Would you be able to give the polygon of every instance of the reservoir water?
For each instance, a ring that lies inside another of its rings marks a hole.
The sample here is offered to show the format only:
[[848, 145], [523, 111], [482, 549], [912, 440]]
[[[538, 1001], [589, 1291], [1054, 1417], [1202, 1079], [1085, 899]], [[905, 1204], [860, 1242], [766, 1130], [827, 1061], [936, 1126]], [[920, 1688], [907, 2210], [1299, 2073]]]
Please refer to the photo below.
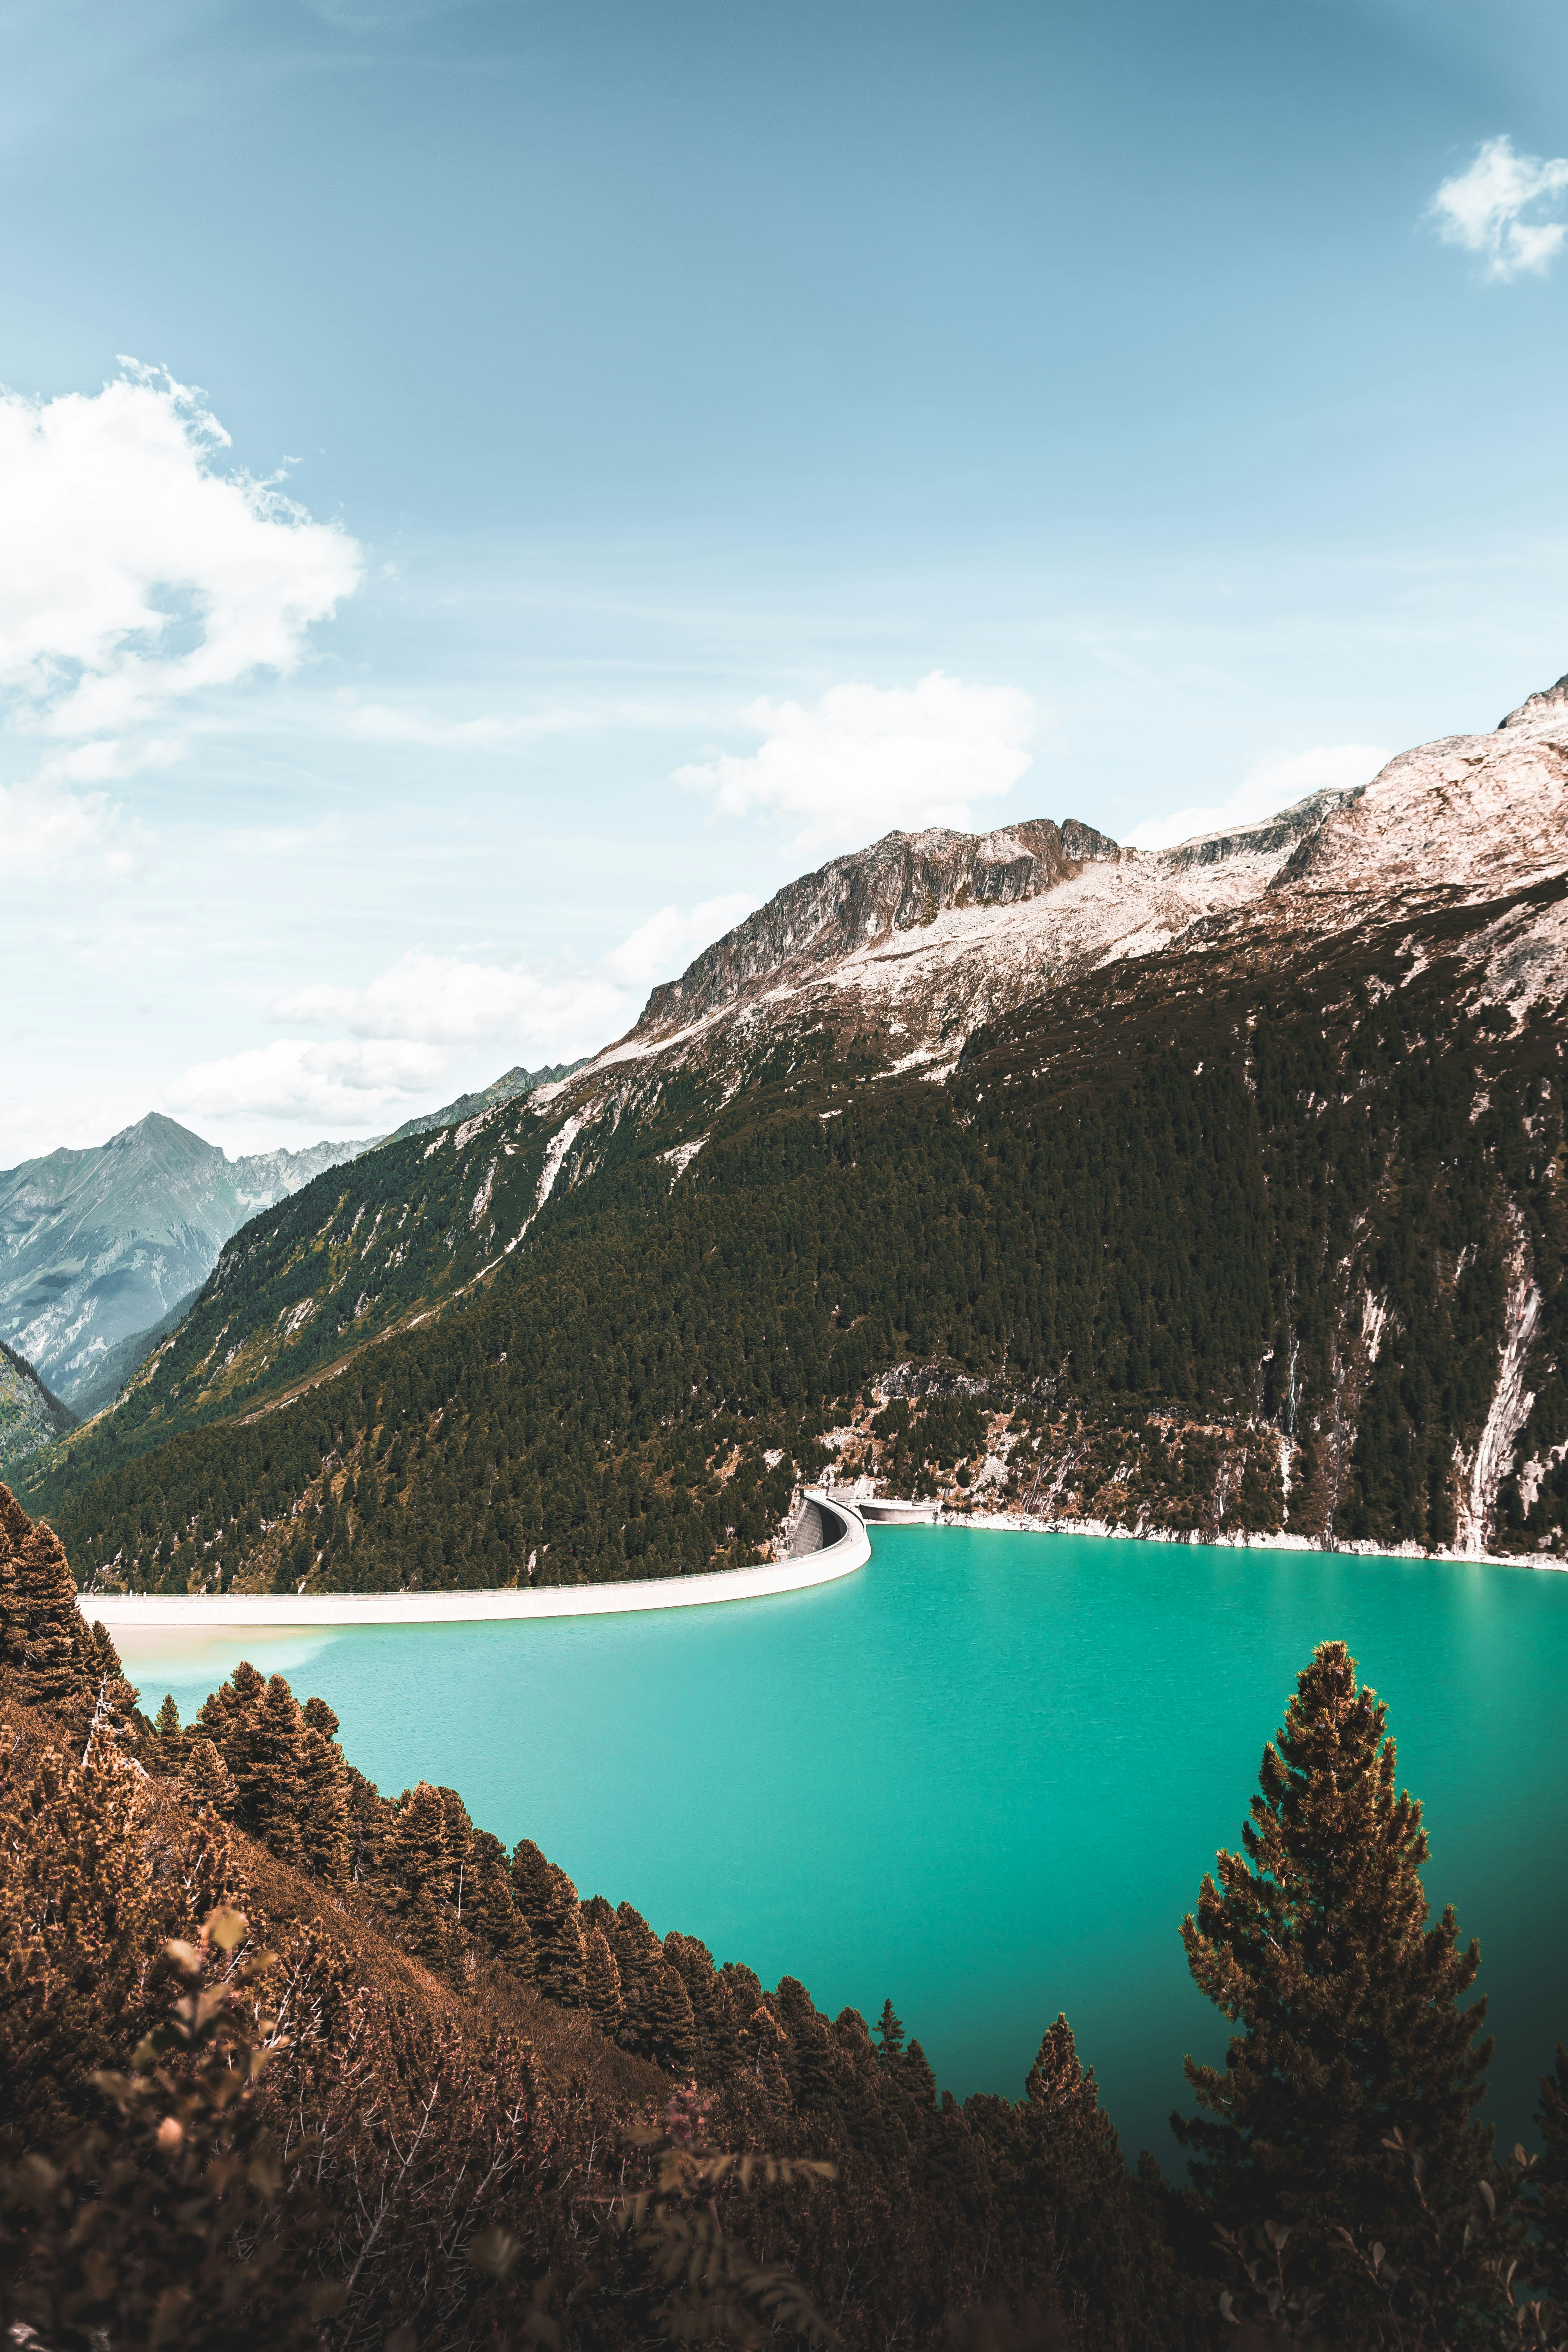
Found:
[[623, 1617], [202, 1639], [143, 1634], [123, 1646], [149, 1710], [172, 1687], [185, 1717], [242, 1654], [332, 1705], [349, 1758], [393, 1795], [422, 1777], [460, 1790], [475, 1820], [508, 1841], [529, 1834], [588, 1893], [631, 1900], [661, 1933], [678, 1927], [773, 1981], [793, 1973], [829, 2014], [851, 2003], [873, 2019], [888, 1995], [947, 2087], [1018, 2095], [1045, 2025], [1065, 2010], [1127, 2146], [1180, 2164], [1164, 2118], [1184, 2095], [1182, 2055], [1222, 2056], [1226, 2030], [1189, 1981], [1176, 1930], [1218, 1845], [1236, 1846], [1262, 1750], [1316, 1642], [1342, 1637], [1390, 1708], [1402, 1783], [1423, 1800], [1432, 1851], [1426, 1881], [1434, 1911], [1453, 1901], [1464, 1937], [1479, 1936], [1498, 2049], [1487, 2113], [1507, 2144], [1528, 2131], [1537, 2081], [1568, 2028], [1568, 1575], [1492, 1566], [1146, 1545], [1129, 1541], [910, 1528], [875, 1531], [872, 1564], [842, 1583], [774, 1600]]

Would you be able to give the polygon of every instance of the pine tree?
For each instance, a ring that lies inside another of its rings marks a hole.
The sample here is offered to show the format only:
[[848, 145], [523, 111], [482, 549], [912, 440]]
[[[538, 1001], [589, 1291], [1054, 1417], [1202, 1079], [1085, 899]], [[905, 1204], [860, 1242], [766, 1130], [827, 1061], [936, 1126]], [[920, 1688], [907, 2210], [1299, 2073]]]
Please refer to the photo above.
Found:
[[905, 2031], [889, 1998], [885, 2002], [876, 2028], [879, 2059], [896, 2060], [904, 2049]]
[[918, 2039], [911, 2039], [898, 2063], [898, 2074], [900, 2088], [906, 2099], [921, 2114], [936, 2108], [938, 2094], [936, 2077]]
[[710, 2082], [722, 2080], [725, 2070], [719, 2063], [716, 1994], [719, 1981], [709, 1948], [699, 1939], [673, 1931], [664, 1939], [664, 1960], [675, 1967], [685, 1983], [693, 2015], [695, 2043], [695, 2065], [700, 2081]]
[[279, 1859], [298, 1864], [304, 1861], [301, 1830], [304, 1793], [301, 1771], [302, 1717], [285, 1678], [271, 1676], [250, 1730], [244, 1764], [236, 1776], [241, 1790], [241, 1820]]
[[584, 2007], [586, 1996], [586, 1953], [575, 1887], [564, 1872], [551, 1865], [550, 1906], [534, 1929], [536, 1979], [540, 1991], [562, 2008], [574, 2009]]
[[16, 1551], [31, 1530], [32, 1522], [7, 1486], [0, 1482], [0, 1562]]
[[238, 1791], [217, 1747], [208, 1738], [197, 1737], [191, 1740], [181, 1777], [186, 1801], [197, 1816], [209, 1815], [226, 1821], [232, 1819], [238, 1804]]
[[353, 1846], [346, 1772], [340, 1748], [309, 1719], [309, 1708], [321, 1703], [310, 1701], [301, 1726], [298, 1753], [300, 1785], [300, 1832], [305, 1865], [312, 1874], [336, 1888], [347, 1884]]
[[399, 1801], [387, 1861], [394, 1885], [391, 1907], [399, 1921], [401, 1938], [406, 1949], [434, 1970], [450, 1970], [457, 1957], [456, 1925], [450, 1911], [452, 1879], [447, 1843], [446, 1813], [439, 1790], [424, 1781]]
[[1058, 2235], [1065, 2243], [1086, 2240], [1109, 2229], [1126, 2186], [1126, 2173], [1115, 2129], [1101, 2105], [1093, 2068], [1083, 2069], [1066, 2014], [1061, 2013], [1047, 2032], [1026, 2083], [1025, 2118], [1049, 2149], [1055, 2170], [1067, 2181], [1078, 2217], [1068, 2222], [1058, 2197]]
[[696, 2035], [690, 2000], [679, 1972], [667, 1962], [654, 1973], [648, 1990], [648, 2053], [664, 2070], [683, 2079], [692, 2075], [696, 2062]]
[[243, 1785], [250, 1765], [250, 1754], [267, 1688], [266, 1680], [249, 1661], [240, 1661], [233, 1670], [227, 1681], [204, 1701], [195, 1717], [195, 1727], [219, 1749], [231, 1774]]
[[537, 1943], [540, 1931], [552, 1915], [552, 1868], [532, 1840], [521, 1840], [513, 1853], [510, 1867], [515, 1896]]
[[[138, 1832], [138, 1780], [127, 1771], [82, 1771], [48, 1748], [34, 1771], [0, 1780], [0, 1951], [5, 1955], [0, 2023], [0, 2162], [14, 2162], [26, 2146], [57, 2146], [89, 2094], [86, 2077], [110, 2062], [121, 2034], [140, 2021], [160, 1908], [150, 1841]], [[15, 2221], [7, 2213], [6, 2268], [14, 2275]], [[9, 2275], [1, 2290], [10, 2315]]]
[[464, 1802], [457, 1791], [443, 1786], [437, 1791], [443, 1802], [448, 1865], [455, 1917], [460, 1927], [475, 1899], [475, 1831]]
[[614, 2038], [619, 2027], [623, 2012], [620, 1977], [616, 1958], [601, 1928], [594, 1925], [585, 1935], [584, 2003], [600, 2030], [607, 2038]]
[[1075, 2039], [1065, 2014], [1060, 2013], [1046, 2033], [1025, 2085], [1027, 2104], [1049, 2120], [1055, 2129], [1078, 2131], [1098, 2138], [1113, 2131], [1100, 2106], [1093, 2069], [1084, 2070], [1077, 2053]]
[[722, 1975], [715, 1971], [710, 1989], [706, 2017], [703, 2022], [703, 2046], [699, 2054], [704, 2070], [704, 2079], [719, 2085], [728, 2082], [740, 2063], [739, 2014], [731, 1987]]
[[1475, 2044], [1486, 2003], [1459, 2006], [1478, 1973], [1479, 1947], [1459, 1950], [1452, 1908], [1432, 1927], [1418, 1872], [1428, 1852], [1418, 1801], [1394, 1790], [1395, 1753], [1382, 1704], [1356, 1685], [1354, 1663], [1342, 1643], [1322, 1643], [1300, 1676], [1278, 1741], [1266, 1748], [1241, 1854], [1222, 1853], [1182, 1931], [1194, 1979], [1237, 2026], [1223, 2071], [1186, 2062], [1187, 2079], [1206, 2116], [1172, 2119], [1180, 2143], [1194, 2151], [1193, 2178], [1215, 2218], [1226, 2225], [1301, 2224], [1321, 2237], [1342, 2224], [1399, 2256], [1421, 2221], [1402, 2160], [1384, 2144], [1396, 2128], [1423, 2153], [1427, 2200], [1438, 2211], [1466, 2202], [1485, 2163], [1492, 2134], [1474, 2120], [1492, 2043]]
[[8, 1516], [9, 1565], [7, 1604], [10, 1678], [13, 1695], [24, 1704], [50, 1707], [66, 1706], [87, 1689], [96, 1661], [82, 1618], [65, 1551], [51, 1528], [42, 1522], [30, 1526], [18, 1543], [12, 1530], [13, 1515], [21, 1516], [15, 1506]]
[[494, 1958], [523, 1983], [531, 1984], [535, 1980], [536, 1966], [532, 1933], [514, 1895], [504, 1848], [491, 1833], [479, 1831], [475, 1837], [476, 1896], [472, 1921], [485, 1939]]
[[621, 1980], [623, 2016], [617, 2038], [622, 2046], [647, 2058], [653, 2055], [654, 2041], [651, 2019], [652, 1993], [657, 1974], [664, 1964], [661, 1944], [639, 1912], [625, 1901], [616, 1909], [614, 1932], [607, 1937], [616, 1956]]
[[763, 2036], [756, 2052], [755, 2067], [763, 2097], [773, 2113], [781, 2115], [790, 2110], [794, 2102], [790, 2084], [781, 2059], [778, 2042], [772, 2034]]
[[172, 1694], [166, 1694], [154, 1719], [153, 1738], [144, 1745], [143, 1757], [149, 1769], [157, 1774], [176, 1775], [182, 1771], [189, 1741], [181, 1726], [177, 1705]]
[[829, 2108], [837, 2105], [838, 2069], [835, 2042], [824, 2020], [815, 2011], [802, 2020], [792, 2036], [794, 2064], [794, 2094], [796, 2106], [804, 2110]]
[[144, 1719], [136, 1716], [138, 1691], [128, 1682], [113, 1640], [101, 1622], [94, 1622], [80, 1641], [78, 1664], [82, 1679], [75, 1698], [68, 1704], [67, 1716], [85, 1751], [89, 1747], [100, 1754], [105, 1745], [125, 1748], [136, 1744]]

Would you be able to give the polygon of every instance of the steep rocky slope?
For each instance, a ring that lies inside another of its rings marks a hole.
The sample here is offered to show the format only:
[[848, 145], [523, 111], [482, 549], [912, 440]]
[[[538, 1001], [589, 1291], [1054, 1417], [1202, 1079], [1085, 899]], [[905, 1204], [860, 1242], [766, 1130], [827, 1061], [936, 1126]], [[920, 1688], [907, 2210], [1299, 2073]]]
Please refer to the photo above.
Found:
[[0, 1472], [13, 1469], [29, 1455], [76, 1426], [76, 1416], [47, 1391], [26, 1360], [0, 1342]]
[[476, 1582], [629, 1574], [737, 1556], [769, 1541], [793, 1480], [830, 1462], [880, 1483], [1142, 1531], [1559, 1552], [1568, 1523], [1562, 1040], [1568, 1001], [1568, 680], [1480, 739], [1446, 739], [1401, 756], [1362, 793], [1321, 794], [1262, 825], [1145, 856], [1073, 824], [892, 837], [793, 885], [654, 995], [634, 1031], [569, 1076], [335, 1171], [247, 1227], [110, 1424], [58, 1450], [34, 1485], [96, 1569], [132, 1579]]

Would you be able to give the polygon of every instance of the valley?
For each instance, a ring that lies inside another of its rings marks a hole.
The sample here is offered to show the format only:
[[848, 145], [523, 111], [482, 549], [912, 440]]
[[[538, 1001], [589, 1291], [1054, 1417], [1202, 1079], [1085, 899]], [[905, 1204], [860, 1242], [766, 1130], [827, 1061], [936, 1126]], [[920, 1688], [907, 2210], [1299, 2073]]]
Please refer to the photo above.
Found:
[[799, 1486], [825, 1471], [965, 1507], [1193, 1539], [1250, 1535], [1554, 1558], [1568, 1528], [1568, 1387], [1563, 1383], [1563, 1020], [1568, 976], [1568, 686], [1530, 698], [1493, 735], [1420, 746], [1359, 793], [1319, 794], [1259, 826], [1147, 855], [1072, 824], [893, 836], [791, 886], [654, 994], [634, 1030], [580, 1068], [345, 1160], [259, 1214], [227, 1242], [192, 1308], [147, 1359], [112, 1414], [34, 1456], [18, 1490], [55, 1518], [95, 1588], [295, 1591], [572, 1583], [742, 1566], [775, 1549]]

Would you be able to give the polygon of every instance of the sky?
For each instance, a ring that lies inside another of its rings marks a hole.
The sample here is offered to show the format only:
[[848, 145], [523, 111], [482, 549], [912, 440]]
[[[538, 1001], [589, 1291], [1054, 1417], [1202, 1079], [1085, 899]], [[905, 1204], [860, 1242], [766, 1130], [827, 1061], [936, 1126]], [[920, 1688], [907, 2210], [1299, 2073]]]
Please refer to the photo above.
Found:
[[1149, 847], [1371, 774], [1394, 749], [1484, 728], [1567, 668], [1568, 13], [1535, 0], [1002, 0], [531, 5], [530, 0], [0, 0], [0, 186], [9, 226], [0, 317], [0, 1168], [164, 1111], [231, 1151], [376, 1134], [510, 1068], [578, 1056], [625, 1031], [657, 982], [794, 876], [894, 828], [1075, 816]]

